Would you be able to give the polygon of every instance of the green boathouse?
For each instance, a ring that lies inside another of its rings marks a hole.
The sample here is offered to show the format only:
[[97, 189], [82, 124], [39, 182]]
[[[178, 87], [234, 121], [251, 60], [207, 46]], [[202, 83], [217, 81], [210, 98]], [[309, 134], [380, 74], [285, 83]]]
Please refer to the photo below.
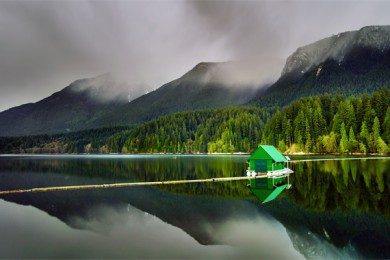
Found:
[[258, 172], [265, 173], [271, 171], [282, 170], [286, 167], [287, 158], [280, 153], [274, 146], [270, 145], [262, 145], [248, 158], [249, 164], [249, 170], [258, 173]]

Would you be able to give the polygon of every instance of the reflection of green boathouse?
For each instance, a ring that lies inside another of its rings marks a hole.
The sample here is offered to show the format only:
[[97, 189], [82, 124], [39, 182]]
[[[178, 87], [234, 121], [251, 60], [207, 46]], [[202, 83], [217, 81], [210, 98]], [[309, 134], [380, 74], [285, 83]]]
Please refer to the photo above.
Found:
[[266, 145], [262, 145], [249, 157], [248, 162], [249, 166], [247, 172], [247, 176], [252, 176], [248, 185], [252, 193], [263, 203], [269, 202], [274, 199], [285, 189], [290, 187], [289, 180], [289, 176], [293, 171], [288, 168], [287, 165], [289, 158], [282, 155], [274, 146]]

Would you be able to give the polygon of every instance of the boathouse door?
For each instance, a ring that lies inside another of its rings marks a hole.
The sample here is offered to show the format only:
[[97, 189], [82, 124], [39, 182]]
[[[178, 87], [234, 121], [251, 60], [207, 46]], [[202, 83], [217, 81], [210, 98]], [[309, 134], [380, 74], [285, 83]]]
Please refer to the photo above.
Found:
[[255, 171], [258, 172], [266, 172], [267, 170], [267, 160], [255, 160]]

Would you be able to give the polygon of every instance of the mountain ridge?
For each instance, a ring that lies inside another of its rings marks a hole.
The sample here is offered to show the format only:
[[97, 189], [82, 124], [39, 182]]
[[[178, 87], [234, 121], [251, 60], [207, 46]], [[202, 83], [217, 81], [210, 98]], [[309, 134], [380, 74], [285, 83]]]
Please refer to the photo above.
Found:
[[[370, 94], [381, 88], [390, 88], [390, 26], [368, 26], [356, 31], [346, 32], [323, 39], [297, 49], [293, 54], [288, 57], [284, 68], [279, 79], [263, 93], [252, 99], [249, 104], [263, 107], [266, 106], [284, 106], [301, 97], [326, 93], [333, 94], [341, 94], [347, 97], [353, 95], [361, 95], [365, 93]], [[290, 93], [286, 96], [284, 93]]]
[[100, 125], [131, 124], [145, 122], [160, 116], [188, 110], [215, 108], [242, 105], [249, 101], [256, 93], [262, 90], [262, 86], [254, 86], [250, 84], [245, 84], [240, 81], [236, 84], [227, 84], [223, 78], [226, 74], [235, 72], [235, 68], [230, 66], [233, 62], [200, 62], [189, 71], [179, 78], [165, 84], [159, 88], [140, 97], [127, 104], [121, 106], [90, 123], [92, 128]]
[[[82, 125], [89, 120], [99, 114], [102, 109], [111, 109], [116, 106], [128, 102], [122, 95], [112, 95], [108, 97], [104, 94], [111, 91], [108, 85], [112, 80], [108, 73], [94, 78], [77, 80], [66, 87], [39, 101], [34, 103], [29, 103], [9, 109], [0, 113], [0, 135], [5, 136], [10, 136], [40, 134], [75, 131], [82, 130]], [[95, 84], [100, 80], [102, 84]]]
[[94, 78], [77, 80], [65, 88], [40, 101], [15, 107], [0, 113], [0, 136], [14, 136], [56, 133], [122, 125], [132, 125], [145, 122], [169, 114], [190, 110], [219, 108], [246, 105], [262, 107], [283, 106], [303, 96], [318, 95], [326, 93], [348, 96], [366, 93], [370, 94], [383, 87], [390, 88], [390, 26], [367, 26], [359, 30], [340, 33], [301, 47], [288, 57], [279, 79], [272, 85], [260, 85], [248, 72], [249, 67], [242, 63], [234, 61], [222, 62], [200, 62], [185, 74], [146, 94], [139, 92], [130, 94], [131, 89], [122, 87], [123, 92], [112, 92], [113, 87], [118, 85], [109, 73]]
[[282, 77], [292, 72], [299, 73], [305, 72], [325, 61], [331, 58], [341, 63], [350, 50], [357, 47], [368, 48], [372, 48], [380, 50], [383, 52], [390, 48], [390, 26], [367, 26], [355, 31], [343, 32], [317, 41], [311, 44], [300, 47], [292, 54], [288, 57], [285, 66], [282, 71], [281, 76]]

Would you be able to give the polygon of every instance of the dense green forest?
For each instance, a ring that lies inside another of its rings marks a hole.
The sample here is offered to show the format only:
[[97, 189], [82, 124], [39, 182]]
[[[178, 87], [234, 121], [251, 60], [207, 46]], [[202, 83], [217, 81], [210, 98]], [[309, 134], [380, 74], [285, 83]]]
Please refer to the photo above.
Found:
[[246, 152], [253, 151], [261, 141], [262, 131], [266, 122], [270, 119], [271, 110], [255, 108], [225, 108], [220, 109], [184, 112], [158, 118], [136, 128], [131, 133], [127, 139], [122, 149], [122, 152], [128, 153], [134, 153], [145, 152], [149, 153], [156, 152], [181, 153], [219, 153]]
[[385, 153], [389, 151], [390, 137], [390, 93], [388, 89], [383, 89], [376, 92], [371, 96], [363, 95], [359, 98], [353, 96], [347, 99], [340, 95], [330, 96], [329, 94], [303, 98], [275, 112], [270, 110], [236, 108], [180, 113], [163, 117], [149, 122], [136, 128], [131, 133], [124, 144], [122, 152], [128, 153], [149, 152], [166, 152], [181, 153], [200, 152], [207, 153], [252, 152], [259, 143], [276, 145], [282, 152], [351, 153]]
[[190, 111], [177, 113], [159, 118], [134, 127], [124, 127], [104, 128], [65, 134], [18, 137], [0, 138], [0, 153], [7, 153], [218, 153], [253, 152], [259, 144], [273, 144], [282, 152], [347, 153], [389, 153], [390, 135], [390, 92], [386, 88], [377, 91], [371, 96], [365, 94], [359, 97], [352, 96], [347, 99], [337, 94], [333, 96], [327, 94], [302, 98], [283, 108], [270, 108], [238, 107]]
[[327, 94], [319, 96], [303, 98], [276, 112], [266, 124], [262, 137], [262, 143], [271, 144], [277, 146], [279, 150], [290, 152], [306, 152], [329, 153], [337, 152], [344, 153], [385, 153], [389, 151], [390, 137], [390, 93], [388, 89], [383, 89], [375, 92], [371, 97], [367, 95], [363, 95], [359, 98], [352, 96], [347, 100], [340, 95], [331, 96]]

